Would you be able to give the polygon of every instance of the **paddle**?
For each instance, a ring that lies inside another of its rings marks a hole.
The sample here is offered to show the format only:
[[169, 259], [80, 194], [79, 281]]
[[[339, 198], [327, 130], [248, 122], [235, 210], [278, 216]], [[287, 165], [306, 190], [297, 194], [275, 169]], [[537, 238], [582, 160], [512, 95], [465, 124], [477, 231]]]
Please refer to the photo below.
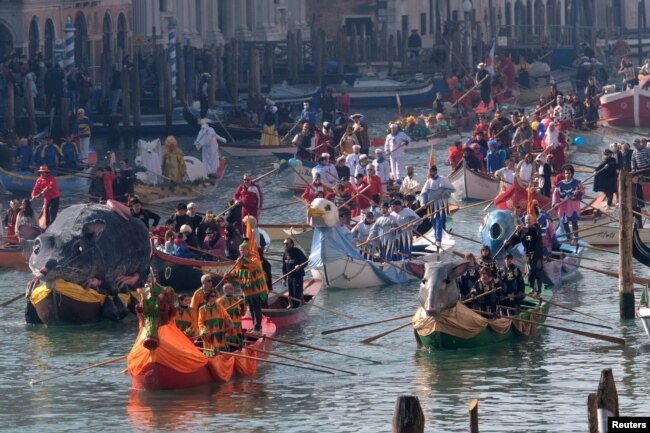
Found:
[[494, 293], [503, 289], [502, 287], [498, 287], [489, 291], [464, 300], [461, 303], [466, 304], [482, 298], [486, 296]]
[[[311, 365], [318, 367], [325, 368], [335, 371], [342, 372], [351, 375], [357, 375], [356, 373], [346, 370], [336, 368], [312, 362], [282, 354], [261, 349], [257, 348], [254, 349], [250, 348], [256, 352], [257, 352], [293, 361], [296, 361], [304, 364]], [[234, 343], [226, 342], [226, 344], [232, 347], [240, 347], [240, 345]]]
[[[554, 325], [544, 324], [520, 318], [519, 318], [497, 314], [494, 314], [499, 317], [517, 321], [538, 326], [546, 327], [552, 329], [584, 336], [605, 341], [614, 343], [616, 344], [625, 345], [625, 340], [621, 338], [615, 337], [583, 331], [569, 328], [562, 327]], [[492, 315], [493, 313], [490, 313], [479, 310], [472, 310], [483, 315], [488, 314]]]
[[460, 97], [452, 104], [452, 108], [454, 107], [468, 95], [478, 87], [484, 81], [491, 76], [488, 74], [471, 88]]
[[[618, 272], [608, 271], [583, 265], [573, 264], [569, 266], [574, 266], [599, 273], [616, 278], [620, 277]], [[650, 279], [640, 277], [632, 276], [633, 282], [637, 284], [646, 285], [650, 284]], [[558, 261], [563, 262], [559, 259], [549, 258], [553, 261]]]
[[278, 208], [292, 205], [300, 203], [303, 203], [303, 199], [297, 199], [289, 202], [271, 206], [260, 209], [264, 211], [274, 209]]
[[[530, 311], [530, 313], [539, 316], [550, 318], [554, 318], [554, 319], [567, 321], [573, 323], [583, 324], [602, 328], [607, 329], [615, 329], [609, 326], [597, 324], [589, 322], [580, 321], [551, 315], [535, 312]], [[505, 309], [513, 311], [524, 312], [529, 312], [529, 311], [516, 308], [499, 305], [497, 305], [497, 308]]]
[[542, 297], [533, 293], [529, 293], [528, 296], [541, 300], [543, 302], [549, 303], [550, 305], [565, 309], [584, 316], [587, 317], [597, 320], [601, 321], [606, 322], [606, 321], [590, 314], [582, 312], [579, 311], [558, 303]]
[[397, 327], [393, 328], [389, 330], [373, 336], [360, 341], [360, 343], [367, 344], [369, 344], [373, 342], [378, 339], [395, 332], [404, 328], [412, 324], [412, 321], [410, 321]]
[[253, 179], [252, 183], [256, 183], [274, 173], [279, 169], [273, 169]]
[[25, 297], [25, 293], [20, 293], [13, 298], [0, 304], [0, 307], [5, 307], [20, 299]]
[[[355, 319], [355, 317], [348, 314], [342, 313], [335, 310], [324, 307], [317, 305], [312, 302], [309, 304], [310, 306], [330, 313], [338, 316], [347, 318], [351, 319]], [[300, 299], [290, 296], [284, 293], [270, 292], [279, 296], [284, 297], [288, 299], [296, 302], [303, 303], [304, 301]]]
[[355, 329], [368, 326], [387, 322], [411, 317], [414, 315], [410, 314], [408, 315], [398, 316], [391, 318], [360, 324], [339, 328], [322, 331], [320, 335], [327, 335], [348, 330]]
[[[258, 357], [240, 354], [232, 352], [228, 352], [216, 350], [215, 351], [203, 349], [209, 352], [220, 354], [227, 356], [231, 356], [239, 358], [246, 359], [254, 360], [260, 362], [264, 362], [272, 364], [290, 367], [302, 369], [324, 373], [333, 375], [336, 374], [332, 371], [303, 366], [270, 360]], [[250, 350], [254, 351], [258, 351], [258, 349], [250, 348]]]
[[366, 358], [350, 355], [310, 345], [304, 343], [300, 343], [276, 337], [272, 337], [265, 335], [261, 338], [265, 338], [275, 342], [309, 349], [333, 354], [346, 357], [365, 361], [370, 362], [376, 364], [382, 364], [381, 362]]
[[123, 355], [121, 356], [88, 366], [80, 368], [74, 370], [61, 372], [54, 376], [52, 376], [42, 379], [34, 380], [30, 380], [29, 384], [32, 385], [49, 381], [61, 377], [67, 376], [74, 375], [82, 371], [106, 365], [120, 361], [126, 359], [127, 355]]

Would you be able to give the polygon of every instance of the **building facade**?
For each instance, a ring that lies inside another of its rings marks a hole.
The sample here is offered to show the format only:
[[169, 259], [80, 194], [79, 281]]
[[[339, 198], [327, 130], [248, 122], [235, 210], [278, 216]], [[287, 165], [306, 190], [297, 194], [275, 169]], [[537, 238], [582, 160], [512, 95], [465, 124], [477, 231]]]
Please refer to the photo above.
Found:
[[200, 48], [235, 38], [247, 41], [263, 42], [285, 40], [287, 31], [301, 29], [304, 38], [309, 36], [309, 28], [306, 18], [306, 0], [133, 0], [134, 28], [135, 44], [150, 45], [154, 44], [154, 28], [157, 44], [166, 43], [169, 21], [175, 20], [178, 42]]

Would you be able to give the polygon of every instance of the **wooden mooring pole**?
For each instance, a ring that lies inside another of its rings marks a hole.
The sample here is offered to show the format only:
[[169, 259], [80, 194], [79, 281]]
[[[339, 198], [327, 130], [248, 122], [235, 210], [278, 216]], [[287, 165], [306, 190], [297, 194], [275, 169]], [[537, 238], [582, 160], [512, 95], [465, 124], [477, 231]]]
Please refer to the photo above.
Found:
[[619, 268], [620, 273], [619, 278], [619, 303], [620, 317], [624, 319], [634, 319], [635, 315], [634, 287], [632, 265], [632, 257], [633, 241], [632, 237], [633, 225], [632, 200], [633, 202], [632, 174], [623, 170], [619, 175], [620, 216], [619, 227]]
[[137, 48], [134, 57], [133, 64], [134, 62], [133, 72], [131, 75], [133, 79], [133, 90], [132, 94], [133, 102], [133, 120], [135, 132], [137, 137], [140, 137], [141, 121], [141, 99], [142, 95], [140, 77], [140, 64], [142, 57], [141, 49]]
[[479, 433], [479, 422], [478, 403], [478, 399], [472, 399], [468, 408], [470, 428], [470, 433]]
[[610, 368], [602, 370], [597, 392], [596, 394], [589, 394], [588, 399], [588, 420], [590, 433], [604, 433], [608, 432], [608, 417], [619, 417], [619, 410], [618, 397], [615, 382], [613, 376], [612, 370]]
[[396, 401], [392, 423], [392, 433], [424, 433], [425, 419], [418, 397], [409, 395], [403, 395], [398, 397]]

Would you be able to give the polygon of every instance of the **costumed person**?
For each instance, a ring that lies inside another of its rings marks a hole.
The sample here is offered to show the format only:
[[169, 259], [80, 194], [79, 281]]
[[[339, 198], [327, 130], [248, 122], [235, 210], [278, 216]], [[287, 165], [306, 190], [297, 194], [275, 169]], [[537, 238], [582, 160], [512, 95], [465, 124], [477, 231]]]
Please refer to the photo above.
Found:
[[[355, 133], [352, 126], [347, 126], [338, 144], [338, 146], [342, 154], [347, 156], [351, 155], [354, 151], [354, 146], [359, 144]], [[360, 145], [359, 148], [360, 151]]]
[[186, 173], [186, 165], [183, 152], [178, 146], [178, 142], [174, 136], [168, 136], [165, 140], [163, 149], [162, 162], [162, 166], [163, 176], [169, 181], [176, 183], [181, 183]]
[[497, 149], [497, 144], [495, 140], [490, 140], [488, 143], [488, 151], [485, 159], [487, 172], [492, 174], [504, 167], [501, 155]]
[[246, 238], [239, 247], [240, 256], [230, 274], [226, 276], [226, 281], [231, 282], [237, 282], [240, 284], [246, 305], [248, 305], [251, 315], [255, 332], [261, 332], [262, 328], [262, 308], [266, 303], [268, 295], [268, 290], [264, 271], [258, 254], [252, 254], [249, 246], [249, 242]]
[[540, 193], [546, 197], [551, 198], [551, 182], [553, 170], [553, 155], [549, 155], [545, 158], [543, 153], [539, 154], [536, 160], [539, 164], [538, 173], [538, 186]]
[[[507, 253], [504, 258], [504, 264], [499, 273], [499, 279], [504, 291], [500, 294], [499, 301], [500, 305], [514, 309], [518, 309], [525, 296], [525, 284], [522, 271], [514, 264], [512, 253]], [[515, 315], [517, 311], [509, 309], [505, 309], [500, 313], [503, 315]]]
[[432, 165], [429, 170], [429, 177], [423, 186], [420, 195], [419, 200], [422, 206], [427, 206], [431, 215], [431, 218], [435, 233], [435, 242], [437, 247], [441, 246], [443, 231], [445, 229], [446, 215], [448, 207], [448, 199], [456, 189], [446, 177], [438, 175], [437, 166]]
[[208, 295], [210, 291], [215, 290], [213, 286], [213, 278], [211, 274], [206, 273], [201, 276], [201, 286], [196, 290], [194, 292], [191, 298], [190, 307], [192, 314], [192, 318], [193, 328], [197, 329], [198, 312], [200, 307], [201, 307], [207, 303]]
[[475, 78], [475, 82], [477, 86], [480, 86], [480, 96], [482, 101], [486, 108], [489, 107], [490, 102], [491, 98], [491, 88], [492, 86], [490, 73], [487, 71], [485, 63], [480, 62], [477, 66], [477, 72]]
[[[33, 189], [31, 193], [31, 201], [41, 195], [43, 196], [43, 207], [45, 215], [45, 226], [49, 226], [55, 219], [58, 213], [60, 200], [60, 196], [55, 177], [50, 172], [47, 166], [41, 166], [38, 171], [39, 176], [36, 181]], [[43, 229], [42, 224], [38, 223]]]
[[350, 168], [351, 176], [355, 177], [356, 173], [356, 169], [359, 164], [361, 146], [355, 143], [352, 147], [352, 152], [346, 156], [346, 165]]
[[287, 308], [295, 308], [304, 302], [303, 293], [303, 284], [305, 273], [304, 269], [308, 263], [308, 259], [302, 251], [294, 246], [294, 241], [290, 238], [286, 238], [283, 243], [285, 248], [282, 259], [283, 263], [282, 268], [282, 274], [285, 275], [293, 270], [292, 273], [284, 277], [284, 282], [288, 290], [289, 296], [289, 300]]
[[390, 166], [390, 170], [395, 181], [401, 181], [403, 170], [403, 163], [406, 146], [410, 143], [411, 139], [408, 135], [403, 132], [398, 130], [398, 125], [395, 123], [390, 123], [390, 132], [386, 137], [384, 145], [384, 152], [389, 155]]
[[467, 299], [471, 290], [476, 282], [479, 278], [479, 272], [480, 268], [477, 262], [475, 257], [473, 253], [468, 253], [463, 257], [469, 262], [465, 271], [462, 275], [458, 276], [456, 281], [459, 289], [459, 295], [460, 299]]
[[560, 132], [568, 131], [572, 128], [572, 124], [575, 112], [571, 105], [567, 104], [564, 97], [558, 95], [557, 100], [557, 104], [553, 110], [553, 116], [557, 123], [558, 121], [557, 127]]
[[502, 289], [501, 282], [495, 279], [495, 277], [488, 267], [481, 267], [479, 271], [479, 278], [475, 283], [468, 296], [471, 298], [481, 295], [485, 295], [475, 300], [472, 304], [472, 309], [478, 309], [490, 313], [495, 313], [498, 301], [499, 293]]
[[495, 259], [491, 255], [491, 251], [488, 245], [483, 245], [480, 251], [480, 256], [478, 260], [479, 267], [484, 267], [490, 270], [492, 274], [492, 276], [496, 278], [498, 276], [499, 268], [497, 263]]
[[369, 237], [366, 242], [371, 241], [368, 243], [378, 244], [380, 257], [389, 261], [400, 260], [404, 259], [398, 254], [397, 245], [397, 236], [396, 229], [398, 225], [395, 216], [391, 214], [389, 202], [383, 202], [381, 206], [381, 214], [376, 220], [370, 230]]
[[559, 171], [564, 166], [565, 160], [565, 146], [561, 139], [559, 130], [555, 122], [550, 122], [544, 136], [542, 143], [542, 147], [544, 150], [544, 155], [553, 155], [553, 171]]
[[453, 171], [456, 171], [461, 168], [464, 163], [466, 168], [476, 171], [482, 171], [482, 167], [481, 162], [474, 153], [471, 147], [465, 144], [462, 149], [462, 159], [453, 167]]
[[87, 163], [90, 145], [91, 132], [93, 127], [92, 121], [85, 115], [85, 110], [82, 108], [78, 108], [75, 122], [72, 133], [79, 135], [79, 157], [82, 162]]
[[298, 123], [308, 123], [311, 125], [316, 125], [316, 117], [317, 113], [315, 109], [311, 107], [309, 102], [305, 101], [303, 104], [303, 109], [298, 120]]
[[16, 227], [19, 213], [20, 213], [20, 204], [18, 200], [12, 199], [9, 203], [9, 208], [5, 214], [3, 218], [3, 226], [7, 228], [6, 235], [6, 240], [10, 242], [17, 242], [18, 240]]
[[255, 217], [259, 222], [259, 216], [263, 203], [263, 196], [261, 188], [257, 184], [253, 183], [253, 179], [251, 173], [245, 173], [243, 177], [243, 183], [238, 186], [232, 198], [236, 204], [242, 205], [241, 212], [241, 219], [248, 215]]
[[231, 351], [233, 350], [233, 345], [237, 345], [241, 346], [243, 344], [242, 317], [245, 312], [245, 305], [241, 297], [234, 295], [234, 286], [228, 282], [223, 285], [223, 290], [224, 294], [217, 301], [227, 312], [231, 319], [232, 326], [227, 330], [225, 339]]
[[94, 171], [94, 176], [90, 180], [88, 194], [88, 203], [100, 203], [106, 201], [106, 191], [104, 179], [104, 171], [102, 167], [97, 167]]
[[306, 160], [311, 161], [313, 152], [315, 148], [315, 138], [313, 133], [311, 129], [311, 125], [307, 122], [302, 125], [301, 131], [295, 135], [292, 141], [292, 145], [297, 148], [295, 158], [301, 160]]
[[529, 153], [518, 163], [516, 170], [517, 177], [519, 181], [523, 186], [527, 186], [531, 182], [533, 178], [534, 168], [534, 161], [531, 153]]
[[[411, 115], [406, 118], [406, 126], [403, 132], [412, 140], [415, 141], [426, 139], [431, 134], [431, 130], [425, 126], [420, 124], [414, 116]], [[391, 128], [391, 133], [393, 132]]]
[[209, 177], [216, 177], [219, 166], [220, 155], [218, 142], [226, 143], [226, 139], [218, 135], [210, 125], [208, 119], [201, 119], [201, 128], [194, 143], [196, 149], [202, 151], [202, 161], [205, 167]]
[[31, 206], [31, 201], [27, 199], [22, 199], [20, 206], [19, 211], [16, 218], [14, 229], [15, 234], [17, 235], [20, 241], [21, 226], [25, 226], [33, 228], [38, 228], [38, 222], [36, 218], [36, 214]]
[[28, 171], [33, 162], [34, 156], [33, 150], [27, 138], [22, 138], [18, 140], [18, 145], [15, 151], [14, 158], [14, 162], [18, 164], [20, 171]]
[[78, 169], [79, 152], [75, 143], [71, 141], [71, 135], [68, 133], [66, 133], [63, 142], [60, 146], [61, 162], [61, 166], [69, 173], [73, 171], [77, 171]]
[[455, 141], [453, 146], [450, 146], [448, 150], [449, 154], [447, 159], [445, 163], [453, 168], [457, 166], [463, 157], [462, 142], [460, 141]]
[[529, 214], [525, 218], [525, 226], [519, 226], [514, 234], [505, 244], [507, 247], [521, 243], [524, 247], [527, 262], [526, 269], [528, 282], [534, 293], [539, 294], [541, 290], [543, 281], [545, 274], [543, 268], [543, 241], [541, 232], [534, 216]]
[[361, 253], [367, 258], [372, 257], [372, 244], [363, 244], [368, 238], [369, 240], [370, 231], [375, 222], [374, 212], [368, 211], [362, 214], [363, 217], [361, 221], [354, 226], [351, 231], [352, 241], [357, 247], [361, 249]]
[[343, 182], [345, 180], [349, 180], [352, 173], [345, 161], [345, 156], [341, 155], [336, 160], [336, 164], [334, 167], [339, 177], [339, 182]]
[[316, 198], [324, 198], [325, 194], [325, 188], [321, 181], [321, 177], [320, 173], [315, 173], [313, 176], [313, 180], [310, 184], [306, 186], [303, 192], [302, 197], [305, 201], [307, 205], [310, 205], [312, 201]]
[[350, 117], [354, 123], [353, 126], [353, 130], [357, 136], [357, 140], [361, 148], [362, 153], [368, 154], [370, 147], [370, 141], [368, 133], [368, 125], [363, 121], [364, 115], [356, 113], [350, 116]]
[[413, 240], [413, 232], [417, 226], [415, 222], [420, 221], [420, 217], [412, 209], [402, 206], [402, 201], [398, 199], [391, 200], [391, 213], [395, 218], [399, 228], [398, 230], [397, 247], [399, 252], [402, 253], [402, 257], [410, 257], [411, 251], [411, 247]]
[[516, 175], [514, 163], [510, 158], [505, 161], [505, 167], [498, 170], [494, 173], [495, 177], [500, 180], [500, 191], [504, 191], [515, 183]]
[[[131, 216], [142, 221], [148, 230], [152, 226], [157, 226], [161, 218], [159, 215], [151, 211], [142, 208], [142, 204], [139, 198], [132, 198], [129, 202], [131, 212]], [[150, 225], [150, 220], [152, 222]]]
[[410, 165], [405, 167], [406, 171], [406, 175], [402, 181], [399, 192], [404, 196], [409, 195], [413, 195], [420, 191], [420, 183], [415, 177], [414, 171], [414, 167]]
[[335, 167], [330, 164], [330, 156], [328, 153], [324, 153], [319, 156], [317, 165], [312, 168], [312, 178], [315, 178], [316, 174], [320, 175], [321, 183], [331, 191], [339, 180], [338, 174]]
[[557, 213], [564, 228], [566, 239], [569, 240], [574, 236], [577, 242], [577, 234], [573, 233], [569, 227], [570, 222], [573, 231], [577, 231], [581, 204], [584, 193], [584, 188], [583, 183], [574, 178], [575, 171], [573, 165], [564, 165], [564, 179], [558, 182], [553, 193], [553, 207], [557, 209]]
[[216, 301], [219, 296], [214, 289], [208, 292], [207, 303], [199, 308], [197, 327], [199, 335], [203, 343], [203, 349], [206, 355], [213, 355], [218, 351], [228, 351], [225, 338], [228, 328], [232, 325], [232, 321], [226, 310]]
[[390, 177], [391, 169], [390, 163], [385, 158], [385, 151], [380, 148], [376, 148], [375, 151], [376, 157], [372, 164], [375, 169], [377, 175], [380, 179], [383, 187], [383, 190], [387, 190], [387, 187], [390, 181]]
[[190, 296], [181, 293], [178, 297], [178, 305], [176, 311], [175, 323], [178, 328], [186, 335], [191, 337], [195, 335], [192, 319], [192, 311], [190, 307]]
[[603, 192], [606, 197], [606, 210], [613, 206], [613, 196], [616, 192], [618, 183], [617, 164], [610, 149], [605, 149], [603, 153], [603, 160], [595, 169], [594, 183], [593, 188], [594, 192]]
[[279, 145], [279, 138], [278, 134], [279, 122], [278, 110], [275, 106], [272, 101], [267, 101], [266, 108], [260, 118], [260, 125], [262, 128], [262, 134], [260, 142], [260, 146], [275, 146]]

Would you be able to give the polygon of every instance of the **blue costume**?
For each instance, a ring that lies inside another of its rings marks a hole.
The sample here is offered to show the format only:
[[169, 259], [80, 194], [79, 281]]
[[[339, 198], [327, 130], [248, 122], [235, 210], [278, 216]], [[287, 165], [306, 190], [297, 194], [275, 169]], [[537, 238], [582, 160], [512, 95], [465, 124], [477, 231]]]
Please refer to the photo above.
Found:
[[75, 144], [69, 141], [65, 141], [61, 146], [60, 152], [62, 156], [62, 166], [68, 170], [78, 170], [77, 161], [79, 158], [78, 152]]
[[31, 146], [17, 146], [15, 153], [15, 159], [19, 162], [19, 166], [21, 171], [27, 171], [32, 164], [33, 158], [33, 151]]

